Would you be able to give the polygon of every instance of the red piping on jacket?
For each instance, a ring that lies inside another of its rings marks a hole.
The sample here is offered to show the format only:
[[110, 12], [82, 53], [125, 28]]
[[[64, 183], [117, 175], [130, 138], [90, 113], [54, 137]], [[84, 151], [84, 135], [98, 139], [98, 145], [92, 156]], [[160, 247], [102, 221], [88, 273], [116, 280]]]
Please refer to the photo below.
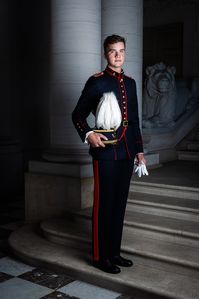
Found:
[[93, 256], [94, 261], [99, 261], [99, 233], [98, 229], [99, 213], [99, 164], [97, 160], [94, 160], [94, 197], [93, 216]]

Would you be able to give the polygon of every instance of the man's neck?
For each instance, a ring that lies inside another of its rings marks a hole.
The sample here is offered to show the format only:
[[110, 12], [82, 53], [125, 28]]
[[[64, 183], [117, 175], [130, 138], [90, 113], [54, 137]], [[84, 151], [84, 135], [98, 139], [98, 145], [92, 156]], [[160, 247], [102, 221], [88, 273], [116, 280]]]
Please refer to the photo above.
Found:
[[123, 68], [115, 68], [109, 65], [108, 66], [109, 68], [114, 71], [118, 73], [121, 73], [122, 69]]

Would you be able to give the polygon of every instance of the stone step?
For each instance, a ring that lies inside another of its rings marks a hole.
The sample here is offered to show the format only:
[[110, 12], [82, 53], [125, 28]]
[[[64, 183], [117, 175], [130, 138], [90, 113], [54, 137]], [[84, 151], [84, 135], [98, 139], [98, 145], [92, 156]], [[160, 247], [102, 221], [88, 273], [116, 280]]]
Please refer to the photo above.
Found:
[[[124, 231], [122, 245], [122, 250], [129, 254], [147, 257], [153, 259], [165, 261], [170, 263], [179, 264], [187, 267], [199, 269], [199, 262], [198, 247], [191, 246], [168, 242], [168, 241], [154, 239], [149, 236], [148, 237], [144, 236], [139, 232], [133, 231], [129, 228], [125, 228]], [[76, 247], [76, 243], [77, 244], [81, 243], [82, 248], [86, 246], [91, 243], [91, 225], [81, 225], [76, 222], [70, 222], [65, 219], [50, 219], [52, 220], [41, 222], [41, 228], [43, 233], [48, 240], [56, 243], [65, 245], [70, 244], [70, 246]]]
[[54, 244], [45, 239], [38, 233], [38, 229], [31, 226], [26, 226], [12, 233], [9, 239], [9, 243], [14, 253], [25, 262], [36, 266], [40, 265], [61, 271], [76, 279], [91, 283], [106, 288], [119, 292], [126, 293], [136, 299], [194, 299], [198, 298], [199, 290], [199, 272], [194, 269], [183, 267], [179, 265], [175, 265], [162, 261], [158, 261], [139, 256], [126, 255], [128, 258], [132, 258], [134, 262], [134, 266], [130, 268], [122, 268], [121, 274], [115, 275], [111, 275], [103, 272], [91, 266], [91, 256], [89, 255], [90, 247], [84, 248], [80, 242], [76, 248]]
[[142, 212], [150, 214], [169, 217], [178, 219], [182, 219], [194, 221], [199, 221], [199, 201], [197, 200], [178, 198], [163, 196], [156, 195], [143, 193], [134, 192], [130, 192], [128, 199], [127, 210], [132, 210], [136, 212]]
[[162, 240], [179, 244], [194, 246], [199, 247], [199, 222], [191, 221], [192, 220], [177, 219], [168, 217], [137, 212], [127, 210], [124, 223], [130, 229], [147, 237], [154, 238], [157, 240]]
[[199, 141], [191, 141], [193, 142], [188, 142], [187, 146], [187, 150], [194, 151], [199, 151]]
[[[144, 213], [131, 211], [127, 210], [125, 215], [124, 224], [124, 230], [129, 229], [132, 233], [134, 232], [143, 236], [147, 238], [152, 238], [156, 240], [161, 240], [169, 242], [173, 242], [177, 244], [199, 247], [199, 222], [188, 220], [181, 219], [177, 219], [156, 215], [152, 215]], [[91, 209], [85, 209], [80, 211], [74, 212], [74, 217], [81, 227], [92, 225], [87, 223], [91, 221]]]
[[180, 186], [168, 184], [154, 183], [135, 180], [131, 182], [130, 187], [130, 192], [137, 192], [147, 194], [152, 194], [162, 196], [172, 197], [179, 198], [199, 200], [199, 188], [184, 186]]
[[178, 151], [178, 159], [181, 160], [195, 161], [199, 161], [199, 154], [198, 152], [184, 151]]

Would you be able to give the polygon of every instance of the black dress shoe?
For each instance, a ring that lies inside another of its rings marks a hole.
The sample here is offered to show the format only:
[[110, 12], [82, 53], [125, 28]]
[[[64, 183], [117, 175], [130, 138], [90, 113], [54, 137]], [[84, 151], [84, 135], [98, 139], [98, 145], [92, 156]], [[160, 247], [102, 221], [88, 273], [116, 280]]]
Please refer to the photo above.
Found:
[[129, 267], [133, 266], [133, 262], [130, 260], [124, 258], [120, 256], [115, 256], [110, 259], [112, 263], [114, 263], [116, 265], [124, 267]]
[[108, 259], [105, 260], [97, 262], [93, 262], [93, 266], [107, 273], [116, 274], [120, 273], [120, 271], [121, 271], [119, 267], [118, 267]]

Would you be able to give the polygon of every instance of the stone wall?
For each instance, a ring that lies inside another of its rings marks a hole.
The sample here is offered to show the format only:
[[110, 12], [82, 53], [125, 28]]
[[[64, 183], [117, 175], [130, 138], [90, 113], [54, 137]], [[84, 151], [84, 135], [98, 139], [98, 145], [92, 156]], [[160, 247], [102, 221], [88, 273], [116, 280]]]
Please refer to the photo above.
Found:
[[183, 77], [194, 77], [199, 76], [199, 18], [199, 4], [197, 0], [191, 1], [188, 0], [184, 1], [177, 0], [173, 1], [163, 0], [164, 1], [150, 0], [144, 0], [144, 27], [150, 27], [169, 24], [176, 23], [183, 23]]

